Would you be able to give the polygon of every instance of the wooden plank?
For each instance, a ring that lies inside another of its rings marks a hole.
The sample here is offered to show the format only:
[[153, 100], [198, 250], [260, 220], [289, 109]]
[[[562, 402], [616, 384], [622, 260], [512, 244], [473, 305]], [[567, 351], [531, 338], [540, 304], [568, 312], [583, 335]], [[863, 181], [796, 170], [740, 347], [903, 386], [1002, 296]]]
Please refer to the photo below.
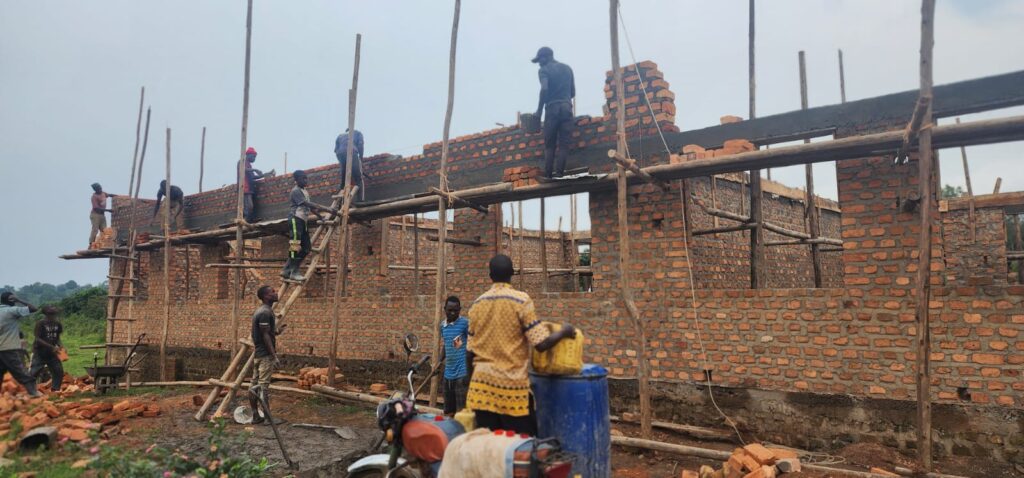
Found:
[[[1010, 192], [994, 194], [987, 194], [974, 196], [975, 208], [1001, 208], [1005, 209], [1009, 212], [1024, 210], [1024, 191], [1019, 191], [1015, 192]], [[946, 202], [949, 211], [960, 210], [969, 210], [971, 201], [967, 198], [950, 198]]]
[[[920, 226], [918, 242], [919, 251], [915, 289], [916, 309], [916, 372], [917, 424], [916, 431], [918, 458], [925, 471], [930, 471], [932, 467], [931, 408], [930, 383], [930, 323], [929, 316], [933, 218], [934, 186], [933, 168], [935, 160], [932, 147], [932, 128], [926, 127], [919, 133], [919, 153], [918, 176], [920, 204]], [[932, 84], [935, 0], [921, 0], [920, 97], [930, 99], [932, 95]], [[923, 124], [929, 125], [933, 122], [931, 104], [930, 100], [923, 114]]]
[[[617, 209], [620, 289], [624, 303], [633, 323], [636, 335], [637, 355], [636, 361], [641, 417], [641, 433], [646, 439], [652, 435], [652, 415], [647, 354], [647, 343], [646, 328], [634, 301], [630, 279], [631, 264], [630, 257], [630, 242], [628, 222], [628, 202], [626, 168], [619, 162], [617, 168], [618, 173], [616, 182], [617, 196]], [[613, 82], [618, 103], [616, 113], [617, 155], [625, 157], [626, 143], [624, 86], [619, 61], [618, 26], [618, 0], [610, 0], [610, 22], [612, 69], [614, 77]]]
[[[478, 247], [482, 246], [484, 244], [480, 241], [474, 240], [461, 238], [449, 237], [444, 238], [445, 243], [463, 245]], [[436, 242], [440, 241], [438, 235], [428, 235], [426, 238], [429, 241]]]

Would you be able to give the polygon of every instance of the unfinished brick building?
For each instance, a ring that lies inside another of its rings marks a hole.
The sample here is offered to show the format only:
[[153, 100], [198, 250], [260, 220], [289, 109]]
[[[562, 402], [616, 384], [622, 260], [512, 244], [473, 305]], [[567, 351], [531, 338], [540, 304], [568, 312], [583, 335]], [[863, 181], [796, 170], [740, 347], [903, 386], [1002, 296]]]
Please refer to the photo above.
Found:
[[[718, 404], [760, 438], [814, 449], [854, 441], [876, 441], [903, 448], [914, 448], [915, 276], [917, 265], [916, 163], [895, 165], [886, 154], [836, 161], [839, 202], [819, 199], [823, 236], [841, 239], [842, 247], [822, 248], [822, 287], [815, 288], [808, 244], [778, 245], [767, 249], [767, 288], [750, 288], [750, 244], [746, 231], [688, 234], [717, 227], [701, 203], [743, 215], [748, 187], [742, 174], [724, 174], [713, 180], [703, 169], [672, 181], [668, 190], [637, 182], [629, 190], [629, 220], [637, 304], [648, 327], [648, 355], [658, 418], [709, 426], [723, 423], [708, 401], [706, 382], [712, 381]], [[1013, 193], [976, 197], [976, 241], [969, 241], [966, 199], [942, 202], [940, 229], [933, 237], [931, 363], [937, 453], [993, 457], [1018, 463], [1024, 461], [1024, 287], [1009, 273], [1004, 216], [1022, 211], [1022, 196]], [[501, 202], [572, 193], [575, 183], [521, 187], [485, 198], [490, 212], [456, 209], [449, 234], [474, 245], [450, 244], [448, 290], [467, 303], [490, 286], [485, 261], [496, 252], [510, 253], [530, 273], [516, 278], [533, 297], [541, 317], [572, 323], [587, 332], [586, 360], [606, 366], [613, 377], [613, 409], [624, 410], [635, 406], [636, 338], [618, 292], [618, 234], [613, 183], [596, 178], [587, 188], [592, 229], [572, 237], [563, 232], [509, 234]], [[437, 223], [421, 220], [414, 244], [411, 213], [429, 206], [400, 209], [388, 201], [435, 186], [440, 142], [409, 158], [382, 155], [366, 158], [367, 202], [354, 207], [352, 235], [337, 355], [349, 381], [390, 379], [389, 362], [401, 360], [400, 337], [414, 331], [427, 343], [432, 335], [435, 240]], [[908, 92], [684, 132], [674, 126], [675, 96], [653, 62], [626, 67], [626, 128], [635, 150], [655, 152], [639, 158], [643, 166], [669, 167], [686, 156], [669, 157], [655, 138], [660, 128], [674, 153], [690, 144], [719, 149], [729, 139], [746, 139], [760, 146], [825, 135], [841, 138], [900, 129], [906, 124], [918, 93]], [[227, 264], [236, 252], [227, 234], [178, 239], [171, 264], [173, 312], [167, 338], [178, 378], [206, 379], [221, 374], [234, 339], [248, 334], [247, 313], [256, 307], [255, 288], [264, 283], [278, 284], [277, 272], [288, 245], [283, 235], [264, 232], [245, 241], [245, 258], [266, 268], [247, 268], [240, 329], [231, 331], [231, 286]], [[453, 190], [498, 183], [506, 169], [536, 165], [542, 160], [543, 137], [512, 126], [452, 139], [449, 163]], [[279, 342], [290, 366], [324, 362], [330, 351], [332, 293], [342, 255], [336, 249], [288, 315], [289, 329]], [[942, 117], [1024, 103], [1024, 71], [935, 88], [935, 115]], [[162, 332], [163, 298], [162, 243], [143, 243], [132, 333], [146, 332], [154, 344]], [[608, 106], [603, 117], [578, 117], [571, 163], [601, 174], [614, 168], [605, 153], [614, 142], [614, 97], [606, 83]], [[223, 188], [186, 197], [186, 228], [212, 232], [234, 218], [235, 188]], [[794, 231], [806, 230], [803, 193], [765, 181], [765, 219]], [[273, 178], [262, 185], [256, 211], [262, 218], [284, 218], [291, 178]], [[338, 190], [336, 164], [310, 170], [310, 195], [324, 203]], [[592, 290], [581, 291], [571, 272], [545, 278], [536, 272], [542, 241], [551, 268], [592, 274]], [[116, 199], [113, 225], [124, 232], [131, 211], [127, 200]], [[589, 268], [578, 265], [571, 241], [592, 244]], [[417, 250], [422, 268], [418, 282], [411, 267]], [[142, 219], [151, 204], [138, 204], [134, 212]], [[641, 94], [642, 81], [652, 105], [649, 111]], [[124, 329], [118, 329], [117, 343], [129, 340]], [[767, 232], [768, 242], [787, 239]]]

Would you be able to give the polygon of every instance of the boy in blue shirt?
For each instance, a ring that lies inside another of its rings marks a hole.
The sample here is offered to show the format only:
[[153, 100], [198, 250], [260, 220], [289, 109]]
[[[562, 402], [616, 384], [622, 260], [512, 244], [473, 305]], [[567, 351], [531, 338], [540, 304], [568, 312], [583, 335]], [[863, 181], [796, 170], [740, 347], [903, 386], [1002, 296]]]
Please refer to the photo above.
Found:
[[444, 345], [441, 358], [445, 365], [444, 370], [444, 414], [450, 417], [465, 407], [466, 394], [468, 390], [469, 378], [466, 361], [466, 345], [468, 341], [468, 335], [469, 319], [460, 315], [461, 305], [459, 298], [454, 295], [447, 298], [444, 308], [446, 319], [441, 325], [441, 333]]

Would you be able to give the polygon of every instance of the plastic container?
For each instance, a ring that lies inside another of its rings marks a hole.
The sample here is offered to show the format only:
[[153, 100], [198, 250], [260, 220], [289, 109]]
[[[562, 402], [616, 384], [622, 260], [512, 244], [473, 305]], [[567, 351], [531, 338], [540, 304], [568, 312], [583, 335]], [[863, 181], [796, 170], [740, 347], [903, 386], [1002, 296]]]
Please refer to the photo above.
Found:
[[[552, 348], [544, 352], [533, 351], [532, 360], [533, 369], [541, 374], [560, 375], [574, 375], [579, 374], [583, 366], [583, 356], [584, 334], [577, 328], [575, 338], [561, 340]], [[561, 329], [561, 325], [549, 322], [543, 322], [540, 326], [548, 328], [549, 332], [554, 332]]]
[[536, 404], [539, 438], [557, 438], [565, 451], [574, 455], [571, 477], [578, 475], [589, 478], [606, 478], [610, 476], [611, 468], [610, 463], [611, 453], [609, 407], [607, 372], [604, 368], [593, 364], [585, 364], [578, 375], [547, 375], [535, 371], [530, 373], [530, 377]]
[[475, 414], [472, 410], [468, 408], [464, 408], [464, 409], [456, 413], [454, 417], [455, 421], [459, 422], [467, 433], [475, 429]]

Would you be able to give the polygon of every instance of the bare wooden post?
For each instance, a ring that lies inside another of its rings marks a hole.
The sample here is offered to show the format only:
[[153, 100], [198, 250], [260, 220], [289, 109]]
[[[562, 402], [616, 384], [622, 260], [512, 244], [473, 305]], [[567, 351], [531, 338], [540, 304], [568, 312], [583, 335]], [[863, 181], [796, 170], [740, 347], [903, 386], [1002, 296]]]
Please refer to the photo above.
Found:
[[494, 233], [494, 248], [493, 253], [496, 255], [502, 253], [504, 231], [503, 230], [503, 207], [501, 203], [493, 205], [491, 209]]
[[838, 49], [838, 53], [839, 75], [840, 85], [841, 103], [845, 103], [846, 101], [845, 82], [845, 78], [843, 60], [843, 53], [841, 49]]
[[[975, 202], [966, 151], [965, 146], [960, 146], [960, 150], [962, 159], [962, 163], [964, 172], [969, 204], [970, 241], [976, 242], [975, 204]], [[960, 124], [961, 122], [959, 117], [956, 118], [956, 123]]]
[[518, 224], [519, 228], [518, 232], [519, 238], [519, 283], [520, 289], [524, 289], [525, 286], [524, 281], [524, 276], [523, 271], [525, 263], [525, 230], [523, 216], [523, 206], [522, 201], [518, 201]]
[[419, 242], [419, 214], [414, 212], [413, 229], [413, 251], [414, 273], [414, 295], [419, 296], [420, 279]]
[[166, 350], [168, 339], [168, 332], [171, 306], [170, 301], [170, 257], [172, 252], [170, 239], [171, 183], [171, 128], [166, 128], [166, 179], [164, 195], [166, 200], [163, 218], [164, 250], [163, 266], [164, 270], [164, 319], [163, 319], [159, 353], [160, 375], [162, 381], [167, 381], [171, 379], [166, 372]]
[[[251, 62], [251, 48], [253, 0], [248, 0], [247, 5], [245, 54], [244, 67], [243, 104], [240, 153], [237, 172], [236, 237], [236, 263], [241, 266], [244, 260], [244, 241], [243, 236], [244, 210], [244, 197], [243, 182], [245, 178], [245, 152], [247, 144], [247, 129], [249, 102], [249, 93]], [[233, 354], [238, 348], [238, 338], [241, 286], [243, 270], [239, 268], [234, 271], [232, 293], [232, 316], [231, 327], [232, 331], [231, 348]]]
[[382, 218], [382, 227], [380, 237], [379, 266], [379, 275], [384, 276], [388, 276], [388, 240], [390, 229], [390, 217]]
[[574, 194], [569, 196], [571, 201], [570, 210], [570, 242], [571, 252], [570, 256], [573, 281], [573, 292], [579, 291], [579, 275], [577, 271], [579, 262], [578, 255], [578, 247], [576, 242], [577, 220], [577, 196]]
[[[438, 195], [439, 222], [437, 259], [438, 258], [433, 327], [432, 331], [433, 341], [432, 369], [437, 367], [441, 352], [440, 327], [441, 321], [444, 314], [443, 310], [446, 288], [447, 264], [445, 239], [447, 231], [447, 199], [445, 195]], [[455, 0], [450, 46], [447, 106], [444, 121], [441, 154], [439, 169], [439, 189], [444, 192], [448, 192], [447, 165], [449, 150], [449, 138], [451, 121], [454, 103], [455, 85], [455, 73], [458, 29], [461, 4], [461, 0]], [[439, 380], [436, 375], [431, 379], [430, 396], [430, 407], [436, 406]]]
[[993, 192], [993, 194], [997, 194], [1000, 192], [1002, 179], [1001, 177], [997, 177], [994, 187]]
[[287, 175], [288, 173], [288, 153], [284, 152], [283, 174]]
[[546, 239], [546, 228], [545, 223], [546, 219], [545, 208], [545, 198], [541, 197], [540, 200], [540, 244], [542, 279], [542, 293], [548, 293], [548, 269]]
[[202, 129], [201, 142], [200, 162], [199, 175], [198, 188], [198, 192], [203, 192], [204, 161], [205, 151], [205, 143], [206, 129], [205, 125]]
[[339, 244], [338, 251], [342, 255], [342, 259], [336, 280], [335, 292], [333, 297], [332, 306], [331, 343], [328, 359], [328, 385], [333, 387], [336, 370], [336, 364], [339, 317], [340, 313], [339, 308], [340, 296], [347, 295], [345, 290], [347, 281], [349, 242], [350, 240], [349, 211], [353, 198], [352, 183], [352, 164], [354, 160], [354, 141], [357, 91], [361, 44], [361, 34], [356, 34], [352, 87], [348, 93], [349, 106], [348, 111], [348, 144], [346, 152], [345, 177], [345, 184], [340, 185], [343, 192], [343, 204], [341, 214], [341, 224], [338, 230], [339, 236]]
[[[810, 238], [818, 238], [820, 234], [819, 216], [814, 189], [813, 165], [809, 162], [805, 167], [805, 216], [807, 220]], [[801, 104], [802, 111], [808, 109], [808, 98], [805, 56], [804, 51], [799, 51], [798, 57], [799, 61], [799, 69]], [[822, 288], [822, 260], [820, 250], [820, 244], [811, 243], [811, 250], [814, 286], [818, 288]], [[804, 139], [805, 144], [811, 143], [809, 139]]]
[[[646, 350], [647, 346], [646, 329], [634, 300], [629, 278], [631, 265], [630, 256], [630, 243], [628, 223], [628, 203], [626, 169], [621, 163], [617, 163], [617, 217], [619, 237], [619, 261], [620, 285], [625, 306], [633, 322], [637, 338], [637, 371], [639, 386], [641, 421], [641, 433], [644, 438], [650, 438], [652, 431], [652, 415], [649, 386], [649, 376]], [[610, 0], [610, 23], [612, 66], [618, 104], [616, 115], [617, 153], [624, 158], [626, 153], [624, 88], [619, 60], [618, 29], [618, 0]]]
[[[933, 166], [934, 162], [932, 146], [932, 102], [928, 101], [922, 122], [925, 126], [919, 133], [919, 162], [918, 166], [920, 202], [919, 254], [915, 296], [917, 321], [916, 326], [917, 343], [916, 352], [917, 371], [916, 376], [918, 413], [917, 440], [918, 458], [927, 472], [932, 468], [931, 444], [930, 359], [930, 330], [929, 315], [933, 214]], [[933, 72], [934, 20], [935, 0], [923, 0], [921, 12], [920, 83], [920, 97], [932, 98]]]
[[[762, 197], [762, 188], [760, 170], [753, 170], [749, 171], [750, 179], [750, 218], [754, 225], [750, 235], [750, 250], [751, 288], [755, 289], [764, 287], [765, 283], [764, 258], [765, 254], [763, 243]], [[749, 97], [749, 118], [753, 120], [756, 116], [755, 101], [755, 71], [754, 67], [755, 49], [755, 0], [749, 0], [749, 24], [748, 47], [750, 92]]]

